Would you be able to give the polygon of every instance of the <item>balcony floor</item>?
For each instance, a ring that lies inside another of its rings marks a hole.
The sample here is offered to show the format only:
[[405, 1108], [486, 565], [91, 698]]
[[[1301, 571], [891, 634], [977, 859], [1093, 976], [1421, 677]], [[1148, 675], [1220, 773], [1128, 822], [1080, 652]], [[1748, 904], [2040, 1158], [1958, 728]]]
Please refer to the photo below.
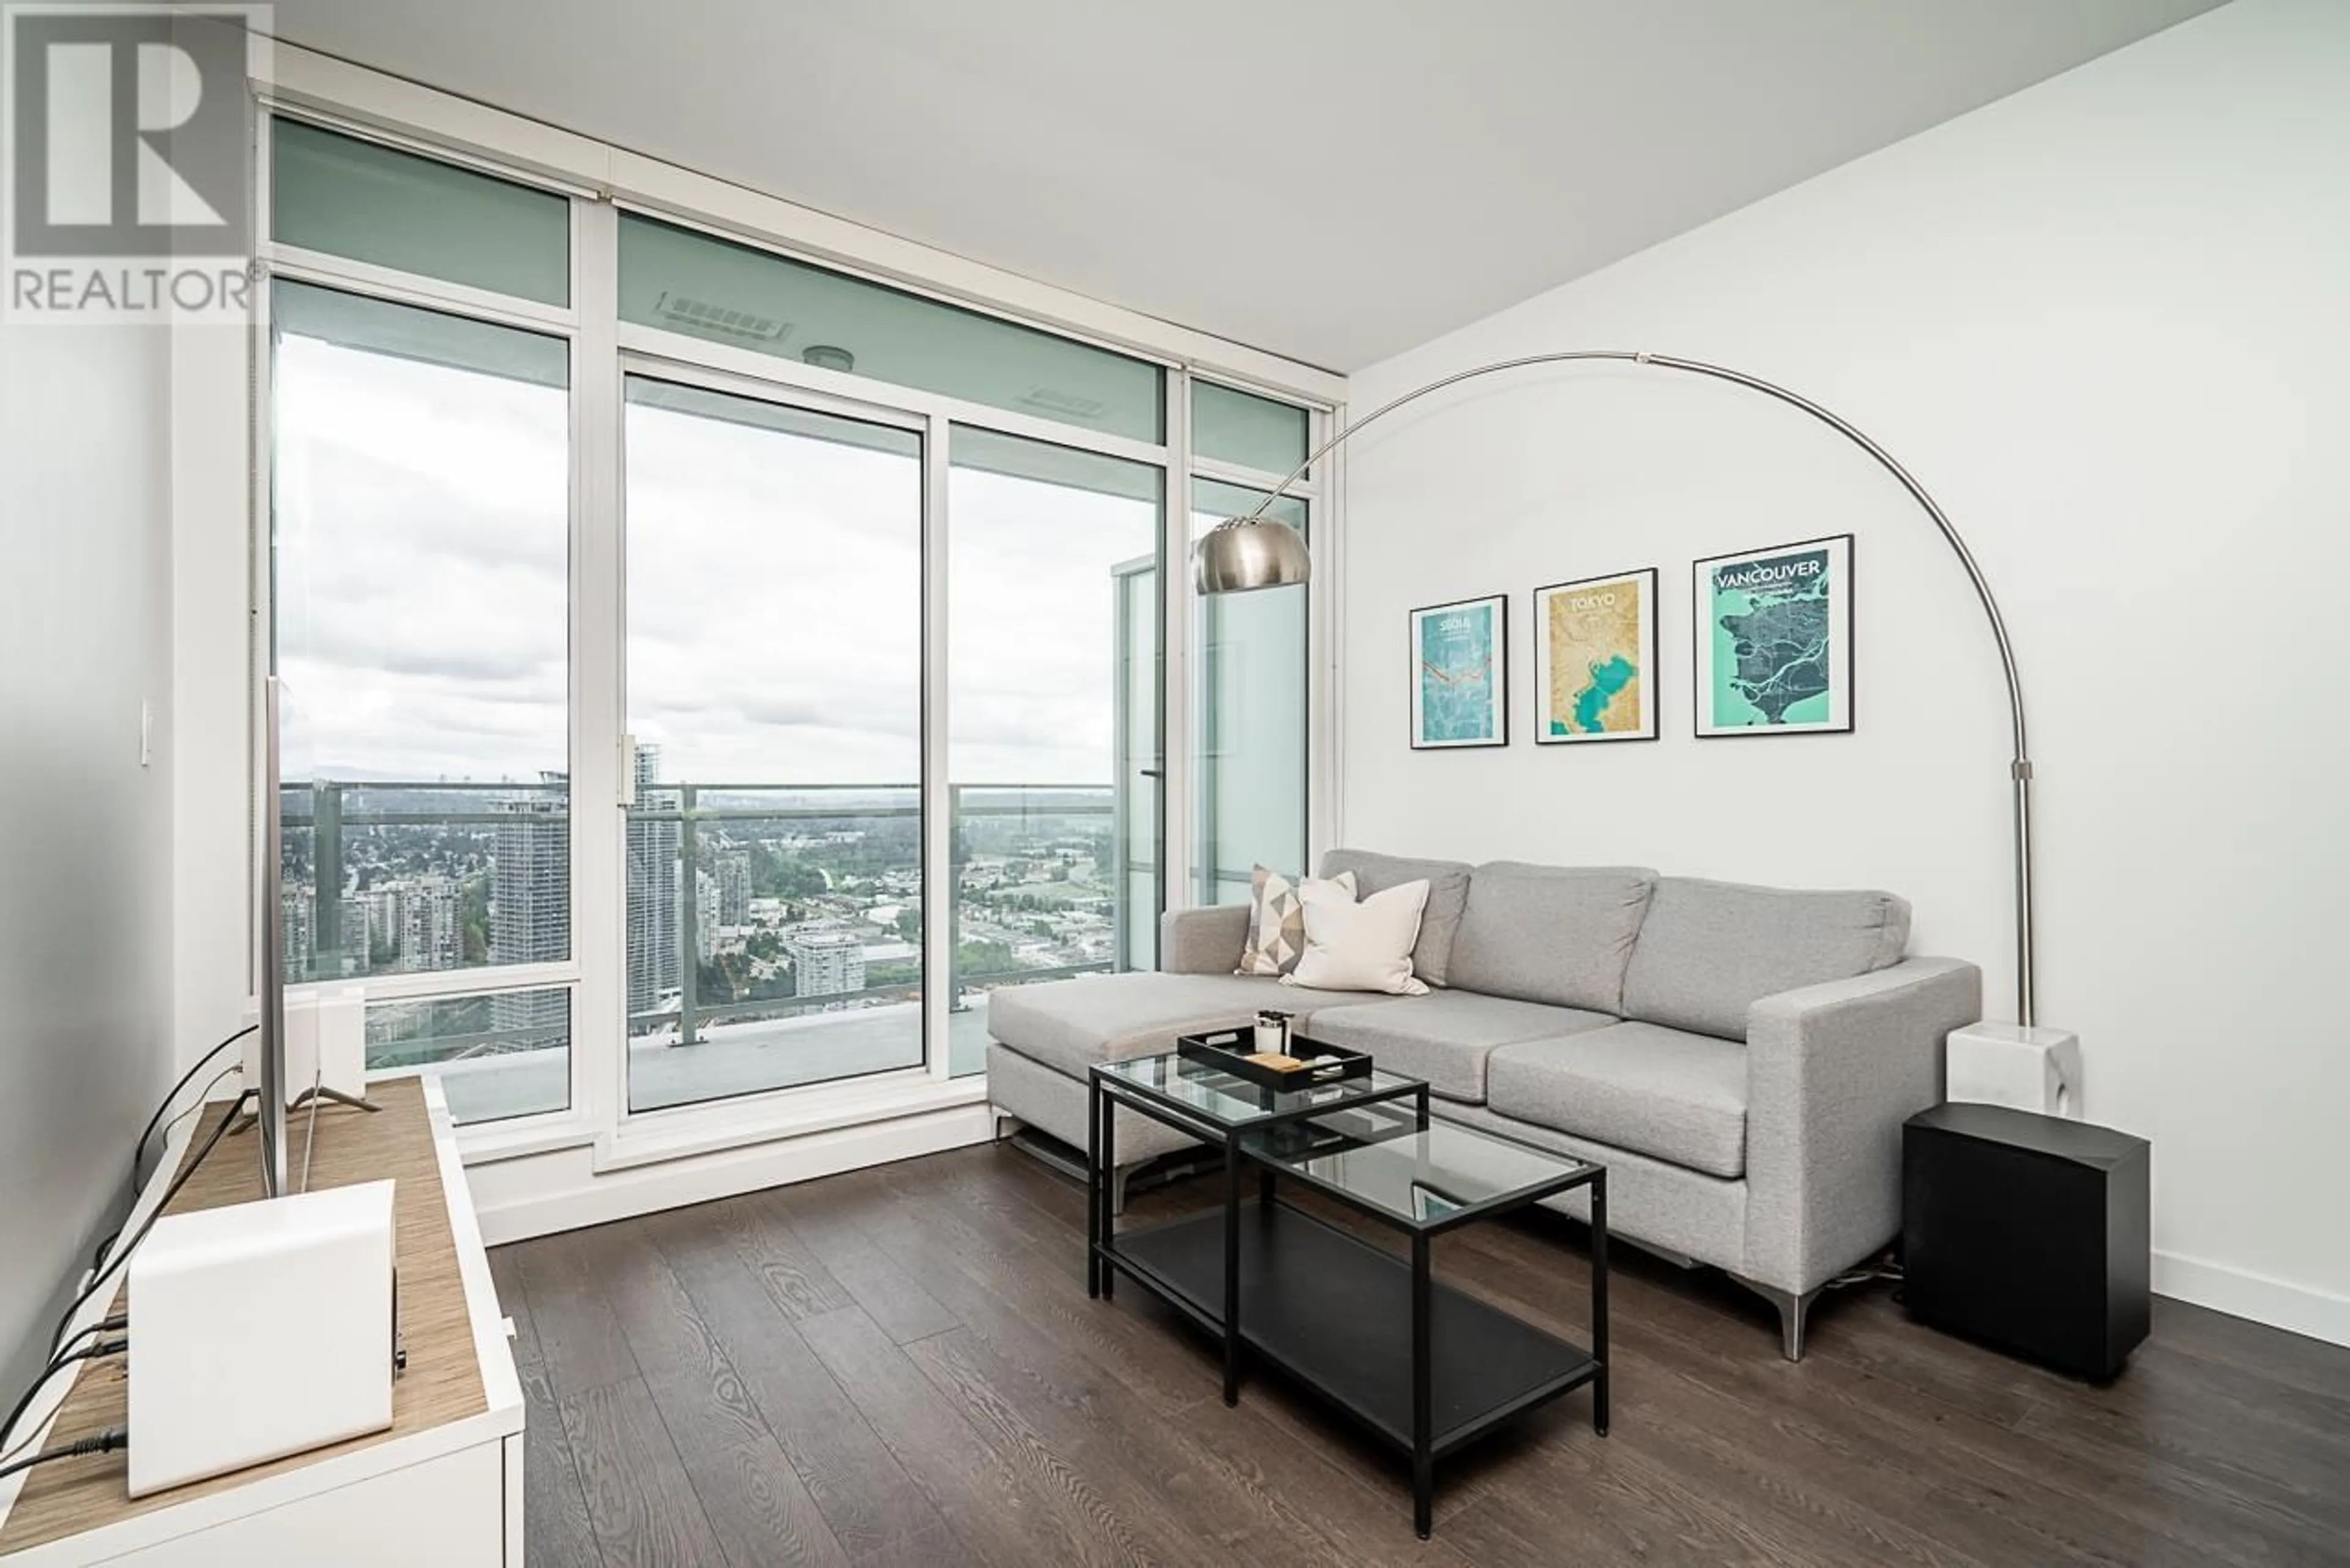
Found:
[[[629, 1053], [631, 1109], [641, 1111], [812, 1085], [917, 1065], [921, 1061], [917, 1005], [907, 1003], [793, 1018], [716, 1025], [691, 1046], [632, 1041]], [[562, 1108], [568, 1099], [568, 1052], [545, 1049], [467, 1058], [439, 1067], [452, 1110], [460, 1123], [486, 1122]], [[950, 1014], [948, 1045], [951, 1074], [959, 1077], [983, 1073], [988, 1039], [984, 999]]]

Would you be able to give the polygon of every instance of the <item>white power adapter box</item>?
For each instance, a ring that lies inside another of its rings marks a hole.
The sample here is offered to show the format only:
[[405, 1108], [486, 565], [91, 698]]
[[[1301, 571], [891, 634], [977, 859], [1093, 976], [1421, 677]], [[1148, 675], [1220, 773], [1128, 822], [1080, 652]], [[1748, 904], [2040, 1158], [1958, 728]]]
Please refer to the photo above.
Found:
[[129, 1493], [136, 1497], [388, 1428], [391, 1424], [395, 1348], [395, 1183], [383, 1180], [161, 1218], [133, 1254], [129, 1266]]

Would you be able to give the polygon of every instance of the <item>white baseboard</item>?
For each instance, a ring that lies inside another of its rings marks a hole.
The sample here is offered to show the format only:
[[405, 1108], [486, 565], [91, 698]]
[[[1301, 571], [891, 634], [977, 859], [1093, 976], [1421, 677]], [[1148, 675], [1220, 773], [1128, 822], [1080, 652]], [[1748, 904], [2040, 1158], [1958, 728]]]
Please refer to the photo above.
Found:
[[619, 1169], [595, 1170], [591, 1148], [572, 1147], [472, 1167], [467, 1173], [485, 1244], [494, 1246], [989, 1141], [993, 1132], [990, 1108], [982, 1103]]
[[2350, 1298], [2253, 1273], [2205, 1260], [2157, 1251], [2153, 1255], [2152, 1287], [2157, 1293], [2337, 1345], [2350, 1346]]

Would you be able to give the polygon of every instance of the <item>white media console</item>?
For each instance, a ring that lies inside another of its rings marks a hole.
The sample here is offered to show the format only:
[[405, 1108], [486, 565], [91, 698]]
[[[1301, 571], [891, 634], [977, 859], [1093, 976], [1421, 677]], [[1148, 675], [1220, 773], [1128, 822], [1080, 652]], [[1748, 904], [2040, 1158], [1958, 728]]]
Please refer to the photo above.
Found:
[[[253, 1568], [253, 1564], [330, 1563], [342, 1568], [523, 1568], [525, 1404], [444, 1099], [437, 1083], [428, 1078], [376, 1083], [377, 1115], [330, 1106], [319, 1114], [311, 1186], [320, 1189], [391, 1178], [396, 1183], [400, 1314], [409, 1366], [394, 1386], [394, 1420], [388, 1430], [134, 1500], [129, 1494], [126, 1456], [120, 1452], [64, 1460], [0, 1481], [0, 1563], [11, 1568], [104, 1563], [140, 1568]], [[126, 1386], [120, 1362], [93, 1364], [40, 1418], [50, 1422], [44, 1447], [122, 1422]], [[257, 1196], [258, 1169], [250, 1133], [226, 1137], [172, 1208], [200, 1209]], [[132, 1218], [151, 1208], [215, 1110], [195, 1119], [166, 1157]], [[287, 1143], [297, 1172], [304, 1158], [307, 1112], [292, 1118]], [[254, 1380], [304, 1376], [297, 1366], [251, 1368]], [[100, 1298], [82, 1314], [92, 1323], [120, 1307]]]

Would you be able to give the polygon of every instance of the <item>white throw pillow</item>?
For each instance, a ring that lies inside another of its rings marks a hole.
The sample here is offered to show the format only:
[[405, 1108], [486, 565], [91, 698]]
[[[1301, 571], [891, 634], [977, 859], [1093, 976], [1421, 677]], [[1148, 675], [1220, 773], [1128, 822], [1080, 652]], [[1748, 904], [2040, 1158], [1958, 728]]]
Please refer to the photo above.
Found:
[[1411, 957], [1430, 886], [1425, 878], [1395, 886], [1356, 902], [1349, 892], [1330, 883], [1308, 882], [1301, 888], [1306, 950], [1293, 972], [1283, 977], [1281, 983], [1325, 990], [1373, 992], [1399, 995], [1426, 995], [1429, 986], [1413, 976]]
[[[1300, 887], [1324, 886], [1312, 877], [1300, 877], [1295, 883], [1260, 864], [1253, 867], [1251, 918], [1240, 962], [1234, 972], [1238, 975], [1276, 977], [1294, 971], [1305, 950], [1305, 936]], [[1332, 880], [1351, 902], [1356, 895], [1355, 873], [1347, 871]]]

